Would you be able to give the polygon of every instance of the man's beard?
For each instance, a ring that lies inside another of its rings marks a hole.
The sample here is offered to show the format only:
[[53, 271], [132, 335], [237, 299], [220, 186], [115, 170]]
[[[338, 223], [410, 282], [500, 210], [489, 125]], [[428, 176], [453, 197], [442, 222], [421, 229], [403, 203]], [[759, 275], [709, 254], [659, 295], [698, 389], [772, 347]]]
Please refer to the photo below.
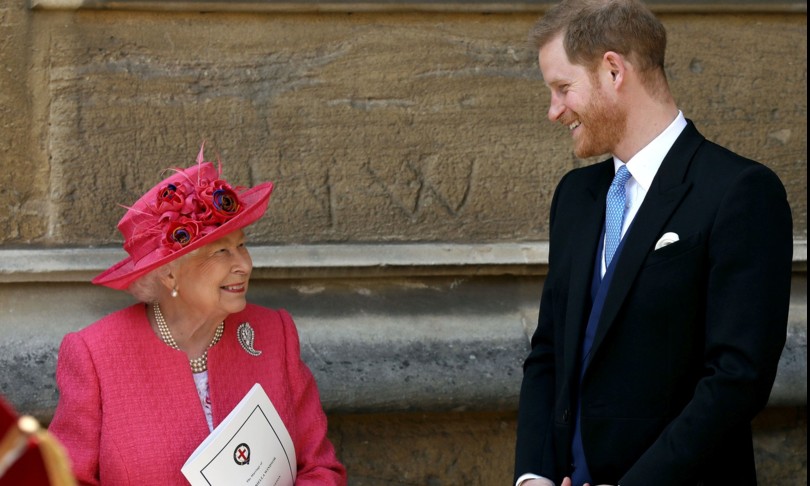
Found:
[[583, 130], [574, 148], [575, 155], [580, 158], [585, 158], [607, 154], [612, 154], [626, 133], [627, 113], [619, 107], [610, 105], [603, 96], [599, 96], [598, 90], [584, 111], [579, 115]]

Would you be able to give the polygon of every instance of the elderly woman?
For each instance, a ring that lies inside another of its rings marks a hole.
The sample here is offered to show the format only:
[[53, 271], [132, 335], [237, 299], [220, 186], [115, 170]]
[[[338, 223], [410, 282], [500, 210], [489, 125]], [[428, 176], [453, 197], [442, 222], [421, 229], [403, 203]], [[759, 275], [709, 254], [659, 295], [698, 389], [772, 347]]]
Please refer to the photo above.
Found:
[[204, 162], [201, 148], [196, 164], [184, 170], [177, 169], [130, 207], [118, 226], [129, 256], [95, 278], [92, 283], [130, 292], [141, 302], [111, 314], [80, 331], [66, 335], [59, 350], [56, 379], [61, 396], [49, 430], [63, 443], [72, 461], [74, 474], [82, 484], [123, 485], [162, 485], [189, 484], [180, 471], [187, 458], [257, 382], [262, 385], [292, 437], [297, 463], [296, 485], [345, 485], [346, 475], [327, 437], [327, 422], [312, 373], [300, 358], [299, 341], [295, 326], [288, 312], [248, 304], [246, 298], [252, 267], [243, 229], [265, 213], [273, 186], [268, 182], [240, 192], [230, 186], [211, 162]]

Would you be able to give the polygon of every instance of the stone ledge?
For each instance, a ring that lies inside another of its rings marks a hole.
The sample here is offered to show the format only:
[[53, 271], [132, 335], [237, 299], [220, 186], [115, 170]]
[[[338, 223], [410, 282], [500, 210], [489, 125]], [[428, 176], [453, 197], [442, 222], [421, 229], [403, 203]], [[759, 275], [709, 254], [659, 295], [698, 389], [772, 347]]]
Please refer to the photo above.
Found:
[[[548, 262], [548, 242], [513, 243], [449, 244], [445, 243], [297, 245], [281, 246], [250, 246], [254, 265], [254, 276], [261, 279], [272, 279], [329, 277], [420, 276], [451, 275], [546, 275]], [[0, 283], [23, 282], [89, 282], [94, 276], [126, 256], [122, 248], [60, 248], [0, 249]], [[807, 240], [795, 240], [793, 254], [794, 272], [806, 272], [807, 256]]]
[[[444, 275], [544, 275], [548, 261], [548, 242], [534, 242], [528, 243], [457, 244], [431, 243], [399, 244], [340, 244], [272, 246], [250, 246], [254, 266], [254, 278], [269, 279], [363, 276]], [[94, 276], [125, 257], [126, 253], [120, 248], [66, 248], [0, 249], [0, 283], [21, 282], [89, 282]]]

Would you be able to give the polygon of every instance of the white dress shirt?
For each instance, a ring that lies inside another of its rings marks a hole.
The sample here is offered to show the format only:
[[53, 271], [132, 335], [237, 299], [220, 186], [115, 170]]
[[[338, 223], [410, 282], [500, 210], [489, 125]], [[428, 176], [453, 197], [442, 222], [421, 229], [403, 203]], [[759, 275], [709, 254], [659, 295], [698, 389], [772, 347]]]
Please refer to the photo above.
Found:
[[[639, 209], [664, 158], [687, 124], [684, 116], [680, 110], [674, 121], [660, 134], [625, 163], [614, 156], [614, 175], [622, 164], [625, 164], [631, 176], [626, 184], [626, 205], [624, 219], [621, 233], [622, 239]], [[606, 269], [604, 251], [601, 260], [601, 275], [604, 276]]]

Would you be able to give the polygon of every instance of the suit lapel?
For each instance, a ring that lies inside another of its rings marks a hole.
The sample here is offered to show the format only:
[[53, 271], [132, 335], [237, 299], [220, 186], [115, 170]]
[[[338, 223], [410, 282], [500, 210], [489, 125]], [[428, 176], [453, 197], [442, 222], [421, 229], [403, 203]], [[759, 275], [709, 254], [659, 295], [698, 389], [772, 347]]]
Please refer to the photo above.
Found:
[[574, 247], [571, 252], [572, 257], [565, 329], [565, 369], [571, 373], [566, 376], [573, 376], [579, 368], [577, 361], [584, 328], [591, 307], [590, 298], [590, 290], [593, 273], [593, 266], [601, 232], [605, 209], [607, 192], [614, 175], [612, 158], [601, 163], [595, 175], [584, 189], [577, 207], [578, 217], [564, 224], [576, 224], [576, 230], [572, 232], [574, 236], [571, 240]]
[[591, 354], [595, 354], [618, 314], [648, 254], [654, 246], [664, 227], [691, 187], [691, 182], [686, 181], [686, 174], [694, 154], [704, 139], [697, 131], [690, 121], [664, 159], [634, 220], [631, 229], [625, 236], [624, 248], [618, 258], [613, 279], [606, 298], [594, 340]]

